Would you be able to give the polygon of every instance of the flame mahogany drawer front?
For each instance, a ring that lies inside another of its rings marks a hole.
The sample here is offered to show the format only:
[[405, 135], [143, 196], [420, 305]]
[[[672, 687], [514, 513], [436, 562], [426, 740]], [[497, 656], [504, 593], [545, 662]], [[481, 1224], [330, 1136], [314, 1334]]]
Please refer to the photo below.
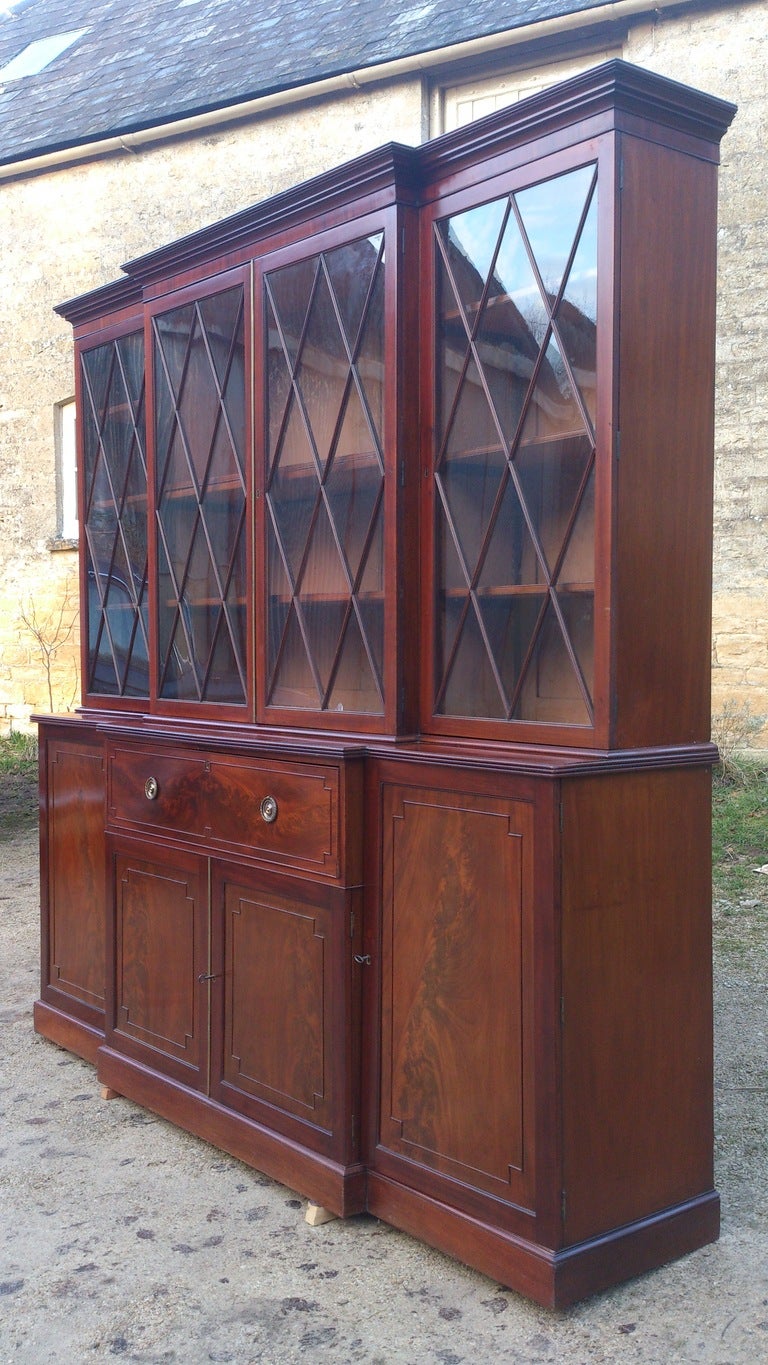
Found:
[[114, 747], [109, 754], [107, 818], [110, 828], [153, 831], [214, 849], [235, 851], [239, 854], [337, 879], [342, 873], [339, 843], [339, 768], [284, 760], [255, 760], [213, 753], [181, 753], [160, 749]]

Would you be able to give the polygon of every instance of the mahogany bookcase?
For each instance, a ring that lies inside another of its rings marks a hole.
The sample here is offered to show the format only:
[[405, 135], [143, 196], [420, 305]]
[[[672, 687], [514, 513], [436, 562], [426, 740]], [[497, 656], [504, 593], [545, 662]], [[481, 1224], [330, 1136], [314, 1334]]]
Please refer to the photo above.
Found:
[[389, 145], [125, 266], [122, 279], [61, 306], [75, 333], [79, 443], [83, 699], [77, 714], [41, 718], [42, 986], [34, 1017], [40, 1033], [94, 1062], [103, 1087], [136, 1100], [344, 1216], [366, 1209], [545, 1304], [561, 1306], [714, 1239], [720, 1210], [713, 1186], [709, 687], [717, 158], [734, 107], [617, 61], [418, 148]]

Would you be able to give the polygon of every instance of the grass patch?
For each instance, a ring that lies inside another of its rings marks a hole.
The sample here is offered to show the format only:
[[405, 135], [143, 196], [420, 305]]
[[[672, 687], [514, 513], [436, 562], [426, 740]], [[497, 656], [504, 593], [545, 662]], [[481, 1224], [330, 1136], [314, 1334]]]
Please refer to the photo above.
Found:
[[33, 825], [37, 819], [38, 813], [37, 781], [38, 777], [36, 736], [15, 731], [0, 739], [0, 832], [8, 832]]
[[22, 772], [28, 771], [33, 769], [36, 774], [38, 749], [36, 735], [12, 730], [8, 735], [0, 738], [0, 774]]
[[742, 764], [736, 781], [716, 772], [713, 787], [712, 823], [713, 831], [713, 890], [715, 942], [717, 946], [743, 960], [768, 941], [768, 873], [757, 870], [768, 866], [768, 764], [755, 762], [746, 767]]

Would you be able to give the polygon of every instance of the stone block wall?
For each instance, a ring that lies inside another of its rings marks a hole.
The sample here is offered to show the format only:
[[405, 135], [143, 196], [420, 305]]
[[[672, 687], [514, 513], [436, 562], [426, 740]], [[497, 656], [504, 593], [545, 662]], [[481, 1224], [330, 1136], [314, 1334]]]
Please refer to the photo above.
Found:
[[[52, 552], [57, 532], [54, 451], [54, 406], [73, 394], [71, 329], [52, 313], [53, 304], [117, 278], [121, 263], [389, 140], [418, 144], [427, 134], [428, 93], [420, 79], [405, 80], [295, 107], [198, 136], [0, 184], [0, 624], [0, 726], [23, 725], [31, 710], [48, 709], [48, 673], [35, 674], [39, 648], [20, 622], [20, 604], [31, 601], [44, 614], [73, 565], [72, 552]], [[703, 4], [699, 9], [662, 12], [630, 24], [622, 43], [625, 59], [738, 103], [739, 112], [723, 143], [720, 187], [713, 628], [713, 711], [738, 704], [752, 715], [751, 743], [768, 749], [768, 199], [768, 178], [768, 0], [739, 4]], [[74, 636], [57, 653], [52, 666], [55, 710], [71, 707], [76, 686], [77, 653]], [[521, 59], [510, 49], [510, 65]], [[449, 83], [462, 79], [454, 69]]]
[[21, 614], [36, 613], [39, 622], [55, 614], [68, 577], [76, 573], [76, 553], [58, 548], [54, 427], [56, 405], [72, 397], [74, 386], [71, 328], [52, 311], [55, 304], [116, 279], [125, 262], [392, 139], [416, 144], [424, 139], [424, 101], [420, 82], [408, 81], [306, 104], [240, 125], [0, 184], [0, 614], [0, 731], [28, 728], [30, 713], [73, 709], [78, 703], [79, 649], [75, 630], [46, 669], [38, 642], [25, 626]]
[[746, 739], [754, 747], [768, 748], [768, 193], [768, 141], [768, 3], [764, 0], [744, 4], [703, 7], [701, 13], [658, 15], [653, 23], [637, 24], [624, 46], [627, 59], [736, 103], [739, 111], [722, 144], [719, 190], [718, 282], [715, 427], [716, 435], [712, 702], [715, 725], [724, 708], [741, 710], [751, 721]]

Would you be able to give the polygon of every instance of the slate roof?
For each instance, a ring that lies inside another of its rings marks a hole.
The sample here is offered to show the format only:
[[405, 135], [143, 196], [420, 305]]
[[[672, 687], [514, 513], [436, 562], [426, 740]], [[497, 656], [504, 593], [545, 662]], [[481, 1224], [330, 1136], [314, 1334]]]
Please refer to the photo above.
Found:
[[5, 81], [0, 76], [0, 165], [102, 138], [153, 126], [332, 76], [598, 6], [602, 0], [105, 0], [0, 0], [0, 69], [36, 39], [80, 29], [88, 30], [39, 74]]

